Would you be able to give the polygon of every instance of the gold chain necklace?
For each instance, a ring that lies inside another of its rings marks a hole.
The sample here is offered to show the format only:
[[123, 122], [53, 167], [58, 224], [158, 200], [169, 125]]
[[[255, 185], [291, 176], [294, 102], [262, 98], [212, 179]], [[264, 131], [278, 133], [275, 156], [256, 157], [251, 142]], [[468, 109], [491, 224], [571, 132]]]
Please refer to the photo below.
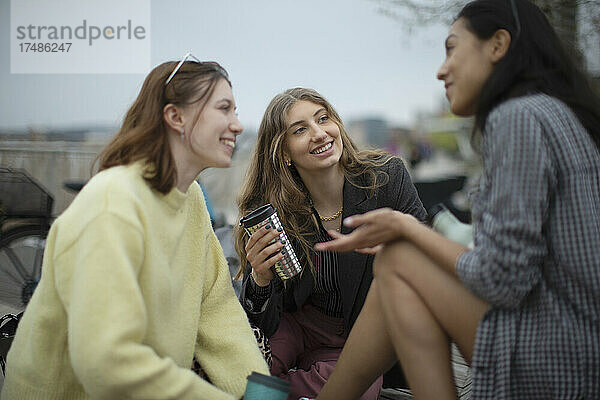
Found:
[[331, 221], [336, 219], [341, 215], [343, 210], [343, 205], [336, 213], [330, 216], [321, 216], [319, 215], [320, 220], [323, 221], [327, 221], [325, 222]]

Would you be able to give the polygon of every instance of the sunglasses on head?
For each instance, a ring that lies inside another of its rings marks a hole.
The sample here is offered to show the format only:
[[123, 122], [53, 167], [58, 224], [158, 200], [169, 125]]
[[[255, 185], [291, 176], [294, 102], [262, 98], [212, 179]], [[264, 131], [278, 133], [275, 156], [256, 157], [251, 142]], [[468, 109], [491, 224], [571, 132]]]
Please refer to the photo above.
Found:
[[165, 87], [169, 83], [184, 63], [186, 61], [190, 58], [194, 60], [196, 62], [201, 63], [201, 61], [190, 52], [187, 52], [181, 60], [174, 69], [172, 73], [170, 74], [165, 83]]

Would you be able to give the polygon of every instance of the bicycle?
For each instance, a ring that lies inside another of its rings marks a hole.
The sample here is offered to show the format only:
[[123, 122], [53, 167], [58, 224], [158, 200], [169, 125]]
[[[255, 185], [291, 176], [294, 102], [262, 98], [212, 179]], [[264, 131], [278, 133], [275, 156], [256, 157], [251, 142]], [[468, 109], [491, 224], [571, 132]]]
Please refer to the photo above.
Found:
[[0, 302], [22, 312], [26, 306], [34, 292], [41, 275], [42, 264], [46, 238], [50, 227], [52, 207], [54, 199], [48, 190], [23, 170], [1, 167], [0, 172]]

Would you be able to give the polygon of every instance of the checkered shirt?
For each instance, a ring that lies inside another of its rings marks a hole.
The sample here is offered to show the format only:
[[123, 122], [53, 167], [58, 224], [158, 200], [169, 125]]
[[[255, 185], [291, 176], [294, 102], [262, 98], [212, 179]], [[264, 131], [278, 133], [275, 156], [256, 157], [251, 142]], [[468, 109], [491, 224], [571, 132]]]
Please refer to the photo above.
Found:
[[475, 249], [460, 256], [456, 266], [459, 277], [468, 288], [491, 304], [491, 308], [484, 316], [478, 327], [472, 366], [474, 399], [600, 399], [600, 152], [573, 112], [559, 101], [542, 93], [505, 101], [490, 113], [482, 140], [484, 171], [478, 188], [471, 196]]

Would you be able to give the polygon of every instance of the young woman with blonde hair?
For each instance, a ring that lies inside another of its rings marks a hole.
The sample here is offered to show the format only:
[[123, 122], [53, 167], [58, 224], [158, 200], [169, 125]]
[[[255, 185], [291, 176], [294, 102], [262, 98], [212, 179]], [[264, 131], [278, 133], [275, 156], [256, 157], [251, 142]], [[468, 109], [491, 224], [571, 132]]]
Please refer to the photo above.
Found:
[[[349, 332], [362, 306], [372, 278], [373, 255], [369, 252], [362, 254], [315, 253], [312, 249], [314, 243], [330, 238], [325, 231], [341, 229], [346, 234], [349, 230], [339, 224], [344, 217], [381, 207], [389, 207], [412, 215], [421, 220], [425, 219], [425, 211], [402, 161], [380, 151], [359, 151], [346, 132], [339, 116], [330, 103], [313, 89], [295, 88], [275, 96], [265, 112], [258, 134], [258, 140], [238, 203], [241, 216], [269, 202], [274, 206], [303, 268], [302, 273], [284, 282], [270, 268], [282, 258], [280, 241], [270, 244], [280, 233], [268, 225], [249, 237], [240, 226], [235, 232], [236, 247], [242, 260], [243, 285], [240, 299], [252, 323], [261, 328], [271, 341], [273, 361], [272, 374], [291, 381], [290, 399], [316, 395], [329, 376]], [[381, 386], [381, 378], [364, 395], [363, 399], [377, 399]]]

